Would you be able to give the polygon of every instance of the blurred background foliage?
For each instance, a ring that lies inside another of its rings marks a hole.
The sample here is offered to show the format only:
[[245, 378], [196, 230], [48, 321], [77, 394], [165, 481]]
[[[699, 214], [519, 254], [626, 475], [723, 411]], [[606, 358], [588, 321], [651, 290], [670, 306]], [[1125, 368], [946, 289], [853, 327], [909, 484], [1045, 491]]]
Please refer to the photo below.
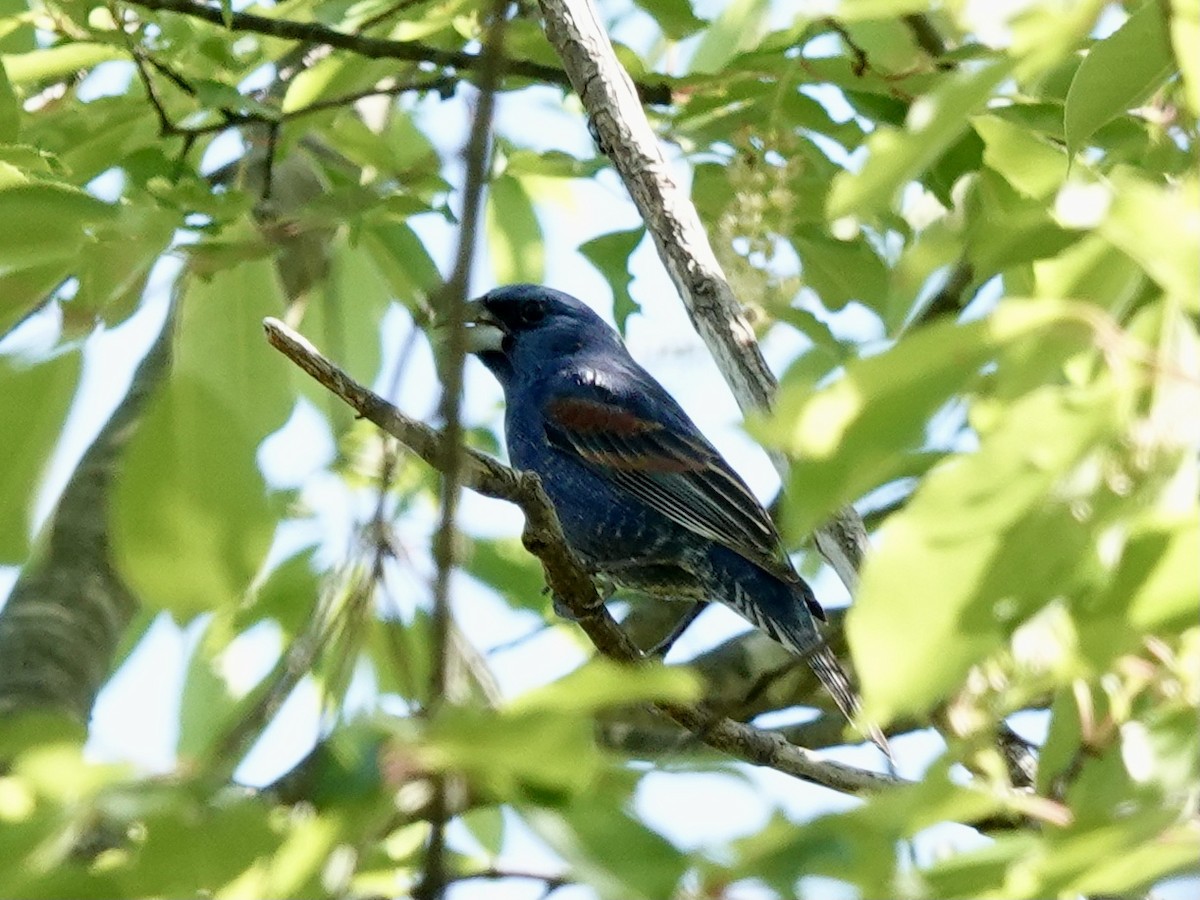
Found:
[[[437, 477], [293, 372], [261, 339], [261, 318], [284, 316], [354, 375], [392, 397], [435, 397], [435, 383], [412, 383], [453, 234], [480, 32], [480, 5], [466, 0], [300, 0], [249, 7], [182, 0], [1, 2], [0, 21], [0, 558], [11, 586], [0, 619], [0, 895], [14, 897], [210, 896], [353, 897], [405, 895], [419, 883], [430, 818], [429, 777], [446, 777], [454, 890], [497, 890], [515, 828], [535, 835], [560, 866], [520, 884], [582, 897], [1047, 897], [1135, 895], [1196, 865], [1200, 654], [1196, 446], [1200, 443], [1200, 198], [1195, 137], [1200, 101], [1200, 5], [1194, 0], [991, 3], [848, 0], [819, 4], [645, 0], [597, 4], [759, 333], [789, 349], [775, 411], [749, 423], [750, 434], [794, 463], [777, 509], [790, 543], [814, 572], [809, 531], [847, 502], [865, 513], [875, 545], [836, 646], [850, 648], [870, 713], [894, 735], [933, 735], [932, 763], [900, 765], [915, 784], [797, 817], [781, 809], [740, 840], [698, 848], [671, 839], [670, 805], [648, 818], [633, 800], [650, 761], [677, 773], [746, 773], [645, 714], [643, 700], [705, 696], [743, 720], [811, 707], [782, 731], [813, 747], [849, 739], [805, 677], [760, 636], [737, 634], [681, 667], [631, 672], [593, 660], [573, 671], [530, 657], [532, 691], [503, 691], [489, 674], [488, 650], [455, 631], [450, 703], [431, 708], [428, 533], [436, 514]], [[484, 286], [545, 277], [555, 236], [546, 223], [584, 182], [620, 189], [601, 154], [547, 149], [534, 120], [498, 131], [486, 200]], [[164, 615], [191, 629], [171, 767], [153, 772], [84, 752], [92, 703]], [[164, 323], [115, 410], [58, 488], [46, 482], [75, 397], [110, 374], [88, 363], [92, 341], [148, 310]], [[466, 516], [461, 590], [492, 592], [531, 621], [579, 639], [554, 617], [510, 515], [494, 526]], [[501, 100], [583, 118], [528, 1], [511, 5]], [[594, 267], [611, 288], [613, 319], [624, 329], [645, 301], [630, 266], [645, 234], [625, 215], [596, 223], [572, 265]], [[301, 681], [320, 695], [318, 732], [258, 791], [234, 774]], [[1024, 713], [1037, 735], [1037, 772], [1018, 777], [997, 747], [997, 725]], [[989, 839], [945, 853], [912, 853], [910, 840], [940, 822], [979, 823]], [[498, 453], [500, 417], [493, 407], [467, 431], [476, 447]], [[647, 645], [663, 623], [635, 604], [625, 623]], [[259, 663], [238, 669], [250, 635]], [[332, 451], [297, 475], [316, 444]]]

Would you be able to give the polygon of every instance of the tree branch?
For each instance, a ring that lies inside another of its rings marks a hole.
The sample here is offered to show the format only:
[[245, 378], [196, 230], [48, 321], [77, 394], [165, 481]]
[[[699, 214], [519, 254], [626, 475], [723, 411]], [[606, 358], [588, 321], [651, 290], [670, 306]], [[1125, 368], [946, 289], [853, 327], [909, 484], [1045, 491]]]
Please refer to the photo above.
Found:
[[[155, 11], [176, 13], [205, 21], [223, 28], [228, 13], [230, 30], [253, 33], [320, 46], [329, 46], [372, 59], [394, 59], [418, 63], [428, 63], [462, 72], [480, 71], [482, 67], [481, 55], [438, 48], [416, 41], [400, 41], [338, 31], [316, 22], [303, 22], [282, 18], [272, 18], [244, 12], [228, 12], [220, 7], [192, 0], [124, 0], [129, 5]], [[561, 69], [527, 60], [513, 59], [506, 64], [506, 74], [523, 78], [570, 87], [570, 81]], [[638, 88], [645, 102], [660, 105], [672, 103], [671, 88], [665, 81], [658, 83], [641, 83]]]
[[[545, 20], [546, 32], [586, 110], [599, 143], [620, 174], [697, 329], [715, 359], [743, 412], [769, 409], [777, 384], [761, 353], [754, 334], [720, 267], [693, 204], [672, 176], [669, 165], [642, 108], [632, 81], [619, 61], [590, 0], [538, 0]], [[852, 592], [868, 541], [860, 517], [851, 507], [837, 512], [833, 521], [816, 532], [817, 547]], [[772, 460], [786, 484], [789, 468], [782, 456], [772, 455]]]
[[[522, 541], [540, 559], [550, 588], [567, 604], [594, 645], [606, 656], [633, 664], [645, 658], [606, 609], [591, 577], [566, 544], [556, 515], [535, 474], [518, 472], [481, 453], [466, 448], [462, 457], [461, 484], [486, 496], [505, 500], [520, 506], [527, 519]], [[702, 704], [658, 703], [655, 708], [714, 749], [841, 792], [860, 795], [904, 782], [900, 779], [824, 759], [820, 754], [789, 743], [780, 735], [762, 731], [722, 716]], [[324, 357], [302, 337], [275, 318], [263, 321], [268, 341], [359, 413], [399, 440], [435, 469], [443, 465], [442, 438], [437, 431], [404, 415], [391, 404], [350, 377]]]

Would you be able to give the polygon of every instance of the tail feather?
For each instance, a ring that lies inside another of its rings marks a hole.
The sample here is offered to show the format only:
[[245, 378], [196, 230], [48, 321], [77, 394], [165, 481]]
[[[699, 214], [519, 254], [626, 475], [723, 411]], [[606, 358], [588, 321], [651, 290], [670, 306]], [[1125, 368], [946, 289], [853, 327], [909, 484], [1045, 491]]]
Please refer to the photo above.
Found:
[[[814, 673], [826, 689], [843, 715], [853, 724], [857, 724], [857, 720], [861, 711], [861, 701], [850, 680], [848, 673], [828, 646], [822, 645], [807, 654], [806, 660]], [[864, 722], [865, 733], [890, 761], [894, 760], [886, 737], [876, 724]]]

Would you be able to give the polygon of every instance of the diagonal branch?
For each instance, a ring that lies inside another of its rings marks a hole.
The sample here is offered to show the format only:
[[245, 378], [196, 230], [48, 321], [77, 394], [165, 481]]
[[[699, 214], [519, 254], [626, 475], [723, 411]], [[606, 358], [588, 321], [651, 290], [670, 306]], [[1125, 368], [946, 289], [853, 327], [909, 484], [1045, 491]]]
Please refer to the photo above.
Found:
[[[639, 662], [644, 657], [607, 610], [589, 574], [565, 543], [556, 514], [535, 475], [516, 471], [483, 454], [468, 449], [462, 454], [460, 477], [462, 485], [490, 497], [506, 500], [520, 506], [526, 517], [524, 544], [541, 561], [551, 590], [565, 602], [600, 653], [628, 664]], [[845, 793], [864, 794], [905, 782], [900, 779], [832, 761], [812, 751], [788, 743], [783, 736], [730, 720], [701, 704], [658, 703], [654, 708], [718, 751]], [[350, 377], [322, 355], [301, 336], [276, 319], [268, 318], [263, 322], [269, 342], [355, 410], [400, 441], [435, 469], [444, 465], [441, 433], [404, 415], [391, 404]]]
[[[582, 102], [602, 149], [610, 157], [655, 241], [656, 247], [698, 331], [710, 350], [743, 411], [769, 409], [777, 383], [761, 353], [754, 334], [720, 267], [693, 204], [670, 172], [670, 166], [644, 112], [629, 75], [622, 66], [590, 0], [539, 0], [547, 34]], [[815, 534], [817, 546], [852, 592], [868, 539], [860, 517], [851, 507], [839, 512]], [[788, 475], [786, 460], [779, 456], [771, 457], [785, 483]]]
[[[437, 65], [463, 72], [481, 71], [483, 67], [482, 55], [439, 48], [420, 42], [385, 39], [339, 31], [317, 22], [302, 22], [284, 18], [274, 18], [243, 12], [232, 12], [219, 6], [193, 0], [125, 0], [130, 5], [149, 10], [174, 13], [202, 20], [221, 27], [227, 26], [234, 31], [255, 33], [316, 46], [326, 46], [344, 50], [372, 59], [392, 59]], [[505, 74], [570, 87], [567, 75], [560, 69], [528, 60], [513, 59], [506, 61]], [[671, 89], [665, 82], [639, 84], [638, 90], [646, 103], [666, 105], [671, 103]]]

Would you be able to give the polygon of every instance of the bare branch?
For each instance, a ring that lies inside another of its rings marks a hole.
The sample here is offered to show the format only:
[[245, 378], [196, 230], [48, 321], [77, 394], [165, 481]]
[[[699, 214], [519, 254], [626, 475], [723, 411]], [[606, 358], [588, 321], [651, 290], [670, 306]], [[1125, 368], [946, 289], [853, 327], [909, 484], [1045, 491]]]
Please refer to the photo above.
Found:
[[[645, 658], [608, 612], [589, 574], [565, 542], [557, 516], [536, 475], [517, 472], [481, 453], [466, 448], [462, 456], [461, 484], [486, 496], [506, 500], [520, 506], [526, 517], [524, 543], [541, 561], [550, 588], [565, 602], [600, 653], [622, 662], [635, 663]], [[900, 779], [831, 761], [812, 751], [792, 745], [780, 735], [761, 731], [723, 716], [701, 704], [658, 703], [654, 709], [690, 731], [711, 748], [844, 793], [863, 794], [905, 782]], [[390, 403], [354, 380], [324, 357], [302, 337], [275, 318], [263, 321], [269, 342], [362, 415], [399, 440], [435, 469], [442, 465], [442, 437], [437, 431], [404, 415]]]
[[[590, 0], [539, 0], [548, 36], [559, 55], [604, 150], [614, 164], [655, 241], [656, 247], [697, 329], [710, 350], [744, 412], [769, 409], [777, 383], [761, 353], [754, 334], [718, 263], [693, 204], [674, 178], [656, 136], [645, 115], [631, 79], [619, 61]], [[849, 507], [816, 533], [817, 547], [852, 591], [867, 541], [860, 516]], [[778, 454], [771, 459], [786, 482], [789, 467]]]
[[[373, 59], [394, 59], [418, 63], [427, 63], [464, 72], [479, 71], [482, 64], [481, 55], [438, 48], [416, 41], [402, 41], [378, 38], [338, 31], [316, 22], [301, 22], [284, 18], [271, 18], [243, 12], [228, 13], [230, 28], [235, 31], [255, 33], [317, 46], [329, 46]], [[190, 0], [126, 0], [127, 4], [145, 9], [184, 15], [224, 27], [227, 11], [218, 6]], [[505, 74], [569, 87], [567, 75], [560, 69], [527, 60], [510, 60]], [[671, 88], [662, 82], [638, 85], [642, 96], [646, 103], [665, 105], [671, 103]]]

